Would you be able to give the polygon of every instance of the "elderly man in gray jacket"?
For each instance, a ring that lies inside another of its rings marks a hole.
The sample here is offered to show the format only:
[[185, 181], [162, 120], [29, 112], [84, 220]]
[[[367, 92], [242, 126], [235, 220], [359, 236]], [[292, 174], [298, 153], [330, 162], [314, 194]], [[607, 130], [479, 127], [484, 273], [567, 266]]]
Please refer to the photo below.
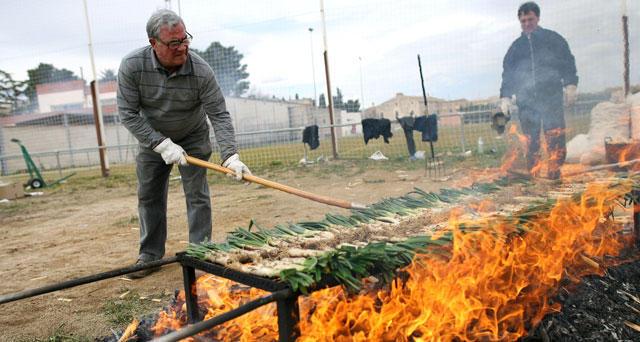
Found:
[[[242, 179], [242, 173], [250, 174], [249, 168], [239, 160], [231, 118], [211, 67], [200, 56], [188, 50], [192, 37], [186, 30], [183, 20], [174, 12], [160, 9], [149, 18], [146, 28], [150, 45], [133, 51], [123, 58], [118, 75], [117, 103], [122, 123], [139, 140], [140, 150], [136, 160], [138, 184], [138, 202], [140, 225], [140, 248], [137, 264], [161, 259], [164, 255], [167, 232], [166, 214], [169, 176], [174, 163], [179, 165], [186, 200], [189, 231], [189, 242], [194, 243], [211, 240], [212, 222], [210, 196], [205, 169], [187, 164], [184, 153], [207, 161], [212, 153], [207, 116], [211, 122], [221, 153], [224, 166], [233, 169], [238, 180]], [[140, 278], [158, 270], [154, 268], [131, 274], [130, 278]]]

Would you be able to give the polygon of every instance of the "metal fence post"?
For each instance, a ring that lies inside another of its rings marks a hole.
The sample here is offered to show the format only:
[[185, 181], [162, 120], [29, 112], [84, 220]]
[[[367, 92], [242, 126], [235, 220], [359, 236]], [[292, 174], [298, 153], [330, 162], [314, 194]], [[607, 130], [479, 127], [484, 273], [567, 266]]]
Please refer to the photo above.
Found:
[[[0, 123], [0, 157], [4, 157], [5, 148], [4, 147], [4, 134], [2, 125]], [[1, 158], [3, 159], [0, 159], [0, 175], [4, 176], [8, 175], [8, 166], [5, 158]]]
[[63, 177], [62, 175], [60, 159], [60, 151], [58, 150], [55, 151], [56, 156], [57, 168], [58, 168], [59, 176], [59, 177]]
[[123, 163], [122, 149], [121, 144], [119, 130], [120, 125], [120, 121], [119, 117], [116, 117], [116, 121], [113, 127], [114, 127], [116, 134], [116, 139], [118, 147], [118, 154], [120, 163]]
[[68, 118], [68, 114], [67, 113], [63, 113], [63, 125], [65, 128], [65, 132], [67, 140], [67, 144], [69, 152], [70, 161], [71, 163], [71, 167], [75, 167], [75, 165], [72, 141], [71, 135]]
[[465, 153], [466, 152], [466, 148], [465, 143], [466, 145], [465, 136], [465, 128], [464, 130], [465, 121], [464, 114], [461, 114], [460, 117], [460, 135], [461, 143], [462, 153]]

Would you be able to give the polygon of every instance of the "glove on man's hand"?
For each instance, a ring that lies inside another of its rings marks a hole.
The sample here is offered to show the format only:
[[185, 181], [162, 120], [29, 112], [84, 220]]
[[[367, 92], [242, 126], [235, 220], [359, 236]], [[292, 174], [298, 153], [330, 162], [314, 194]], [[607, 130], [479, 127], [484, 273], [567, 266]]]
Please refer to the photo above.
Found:
[[507, 97], [502, 97], [504, 98], [501, 98], [500, 108], [502, 112], [505, 116], [510, 116], [510, 115], [512, 108], [512, 102], [511, 98]]
[[577, 97], [577, 86], [575, 85], [567, 85], [564, 89], [564, 100], [565, 106], [571, 106], [575, 104]]
[[173, 164], [177, 164], [185, 166], [187, 163], [185, 156], [186, 153], [182, 147], [172, 142], [171, 138], [166, 138], [152, 150], [160, 154], [167, 165]]
[[[221, 166], [226, 167], [234, 171], [236, 180], [241, 181], [243, 174], [251, 175], [249, 168], [239, 159], [239, 155], [236, 153], [225, 160]], [[228, 174], [229, 177], [233, 175]]]

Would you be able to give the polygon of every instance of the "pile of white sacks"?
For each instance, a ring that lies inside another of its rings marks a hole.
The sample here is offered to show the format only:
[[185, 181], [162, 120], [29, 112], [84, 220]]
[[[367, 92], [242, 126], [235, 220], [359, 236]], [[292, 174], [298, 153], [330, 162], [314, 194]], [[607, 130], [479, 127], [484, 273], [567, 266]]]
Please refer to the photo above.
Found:
[[586, 165], [591, 165], [600, 164], [605, 162], [605, 139], [611, 138], [611, 142], [624, 142], [628, 141], [630, 136], [629, 121], [631, 118], [631, 135], [632, 139], [640, 140], [640, 92], [627, 97], [626, 102], [620, 94], [614, 94], [610, 101], [602, 102], [596, 105], [591, 112], [591, 121], [589, 130], [587, 134], [580, 134], [574, 137], [567, 145], [567, 163], [580, 163]]

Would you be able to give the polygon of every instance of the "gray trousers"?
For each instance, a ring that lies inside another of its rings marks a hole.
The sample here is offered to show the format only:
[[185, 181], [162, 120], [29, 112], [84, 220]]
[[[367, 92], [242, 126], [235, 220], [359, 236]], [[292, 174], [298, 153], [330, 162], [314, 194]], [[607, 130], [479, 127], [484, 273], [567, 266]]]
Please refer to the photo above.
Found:
[[[160, 154], [148, 148], [141, 147], [136, 160], [136, 170], [138, 181], [138, 205], [140, 225], [140, 239], [139, 260], [148, 261], [161, 259], [165, 253], [165, 244], [167, 237], [167, 202], [169, 178], [173, 165], [166, 165]], [[212, 220], [210, 196], [206, 175], [206, 169], [197, 166], [190, 165], [186, 166], [179, 166], [186, 201], [190, 243], [197, 243], [210, 240], [212, 231]], [[208, 160], [211, 154], [211, 147], [208, 129], [204, 132], [197, 132], [180, 141], [173, 141], [184, 149], [188, 155], [204, 160]]]

